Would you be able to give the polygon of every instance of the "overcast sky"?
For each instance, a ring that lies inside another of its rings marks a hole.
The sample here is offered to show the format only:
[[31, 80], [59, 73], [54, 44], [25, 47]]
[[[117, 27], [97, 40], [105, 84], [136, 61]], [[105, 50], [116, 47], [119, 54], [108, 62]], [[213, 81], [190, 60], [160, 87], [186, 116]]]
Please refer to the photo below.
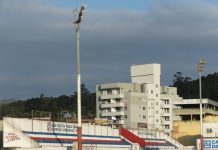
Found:
[[85, 83], [90, 91], [95, 92], [95, 84], [115, 82], [130, 82], [130, 66], [133, 64], [160, 63], [162, 68], [161, 85], [170, 85], [176, 72], [181, 71], [184, 75], [197, 79], [197, 75], [196, 66], [198, 61], [202, 56], [207, 62], [204, 74], [217, 72], [218, 54], [218, 5], [215, 0], [116, 0], [105, 1], [99, 0], [4, 0], [0, 0], [0, 99], [18, 98], [22, 99], [34, 97], [38, 97], [42, 92], [46, 96], [50, 96], [71, 95], [76, 89], [76, 52], [75, 30], [73, 24], [73, 10], [83, 4], [87, 4], [87, 9], [81, 27], [81, 72], [82, 82]]

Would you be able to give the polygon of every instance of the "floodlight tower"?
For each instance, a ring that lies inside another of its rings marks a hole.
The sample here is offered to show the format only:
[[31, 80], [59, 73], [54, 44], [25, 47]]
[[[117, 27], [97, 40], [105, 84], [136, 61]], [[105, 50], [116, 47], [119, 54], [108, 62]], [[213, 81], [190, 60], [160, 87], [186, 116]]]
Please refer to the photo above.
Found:
[[80, 24], [82, 20], [83, 14], [84, 9], [85, 11], [85, 6], [81, 6], [79, 11], [78, 9], [77, 9], [73, 11], [77, 18], [75, 19], [77, 20], [73, 22], [75, 26], [76, 32], [76, 37], [77, 53], [77, 111], [78, 125], [77, 130], [78, 146], [78, 150], [82, 150], [82, 125], [81, 108], [81, 85], [80, 68], [80, 31], [79, 33], [80, 28]]
[[199, 90], [200, 106], [200, 131], [201, 129], [200, 134], [200, 144], [201, 142], [200, 147], [201, 150], [205, 149], [204, 148], [203, 139], [203, 123], [202, 108], [202, 87], [201, 80], [202, 72], [204, 71], [204, 67], [206, 63], [207, 62], [203, 59], [200, 59], [199, 64], [198, 62], [197, 70], [199, 74]]

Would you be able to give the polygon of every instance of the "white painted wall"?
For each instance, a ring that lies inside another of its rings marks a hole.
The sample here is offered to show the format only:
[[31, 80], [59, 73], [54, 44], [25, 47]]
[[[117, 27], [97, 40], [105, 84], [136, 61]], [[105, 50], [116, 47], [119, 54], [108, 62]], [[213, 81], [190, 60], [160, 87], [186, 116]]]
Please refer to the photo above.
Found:
[[[36, 149], [42, 149], [39, 147], [45, 147], [45, 150], [53, 149], [54, 145], [55, 146], [55, 150], [58, 149], [62, 150], [69, 146], [73, 146], [72, 145], [71, 143], [63, 143], [65, 144], [57, 143], [38, 143], [31, 139], [30, 137], [57, 138], [66, 138], [77, 139], [77, 125], [72, 123], [55, 122], [38, 120], [33, 120], [25, 118], [4, 118], [3, 124], [4, 130], [3, 135], [4, 133], [3, 140], [3, 146], [6, 148], [12, 148], [12, 147], [16, 148], [21, 147], [19, 148]], [[108, 126], [103, 126], [91, 124], [82, 124], [82, 131], [83, 135], [87, 135], [89, 136], [84, 136], [83, 139], [87, 139], [98, 140], [98, 139], [105, 140], [115, 140], [120, 141], [119, 131], [118, 129], [114, 129]], [[128, 149], [129, 145], [120, 146], [114, 145], [115, 149]], [[109, 147], [111, 147], [111, 145], [95, 145], [99, 147], [98, 149], [105, 149]], [[62, 133], [57, 135], [51, 134], [45, 134], [47, 133]], [[73, 134], [73, 136], [71, 137], [65, 135], [68, 134]], [[84, 145], [86, 146], [90, 148], [90, 146]], [[27, 132], [25, 133], [22, 132]]]
[[0, 120], [0, 131], [3, 131], [3, 120]]
[[203, 133], [204, 137], [211, 138], [213, 138], [217, 137], [218, 139], [218, 123], [203, 123]]
[[130, 69], [132, 83], [144, 83], [155, 84], [160, 82], [160, 75], [161, 73], [160, 68], [160, 64], [144, 64], [142, 65], [132, 65]]

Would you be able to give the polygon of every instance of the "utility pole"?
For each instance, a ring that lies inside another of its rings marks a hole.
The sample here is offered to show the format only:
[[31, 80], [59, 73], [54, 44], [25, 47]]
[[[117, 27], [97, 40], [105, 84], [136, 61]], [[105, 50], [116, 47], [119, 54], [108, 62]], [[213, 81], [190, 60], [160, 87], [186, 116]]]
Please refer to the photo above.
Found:
[[78, 150], [82, 150], [82, 125], [81, 108], [81, 85], [80, 68], [80, 31], [80, 24], [82, 20], [83, 12], [85, 10], [85, 6], [81, 6], [79, 11], [77, 9], [73, 11], [74, 15], [75, 15], [76, 12], [77, 17], [76, 21], [73, 22], [75, 26], [76, 30], [76, 37], [77, 53], [77, 113], [78, 123], [77, 132], [78, 146]]
[[197, 70], [199, 74], [199, 90], [200, 106], [200, 144], [201, 142], [200, 146], [200, 150], [204, 150], [204, 146], [203, 135], [203, 123], [202, 108], [202, 86], [201, 82], [202, 72], [204, 71], [204, 67], [206, 63], [207, 62], [203, 59], [200, 59], [199, 63], [198, 64]]

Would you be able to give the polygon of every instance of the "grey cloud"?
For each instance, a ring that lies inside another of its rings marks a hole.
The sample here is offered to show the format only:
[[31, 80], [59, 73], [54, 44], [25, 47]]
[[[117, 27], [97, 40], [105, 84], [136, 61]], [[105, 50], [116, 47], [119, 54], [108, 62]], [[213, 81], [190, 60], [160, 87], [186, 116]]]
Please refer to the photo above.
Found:
[[[95, 85], [100, 83], [115, 82], [130, 82], [129, 72], [129, 68], [131, 64], [154, 63], [162, 63], [162, 84], [171, 84], [173, 74], [178, 71], [182, 71], [186, 76], [196, 77], [196, 65], [200, 57], [204, 57], [207, 61], [206, 73], [212, 73], [216, 71], [217, 51], [217, 16], [218, 6], [210, 4], [204, 1], [184, 1], [180, 0], [176, 1], [172, 1], [150, 0], [150, 4], [149, 9], [140, 11], [123, 9], [111, 11], [87, 9], [84, 20], [81, 27], [81, 66], [82, 80], [88, 87], [91, 91], [95, 91]], [[42, 93], [48, 96], [55, 96], [63, 94], [72, 94], [75, 90], [76, 80], [75, 31], [72, 23], [73, 19], [72, 10], [43, 5], [41, 1], [28, 2], [28, 0], [11, 1], [3, 0], [0, 4], [0, 19], [5, 21], [0, 23], [0, 66], [1, 70], [0, 75], [0, 98], [9, 98], [13, 97], [22, 98], [37, 96]]]

